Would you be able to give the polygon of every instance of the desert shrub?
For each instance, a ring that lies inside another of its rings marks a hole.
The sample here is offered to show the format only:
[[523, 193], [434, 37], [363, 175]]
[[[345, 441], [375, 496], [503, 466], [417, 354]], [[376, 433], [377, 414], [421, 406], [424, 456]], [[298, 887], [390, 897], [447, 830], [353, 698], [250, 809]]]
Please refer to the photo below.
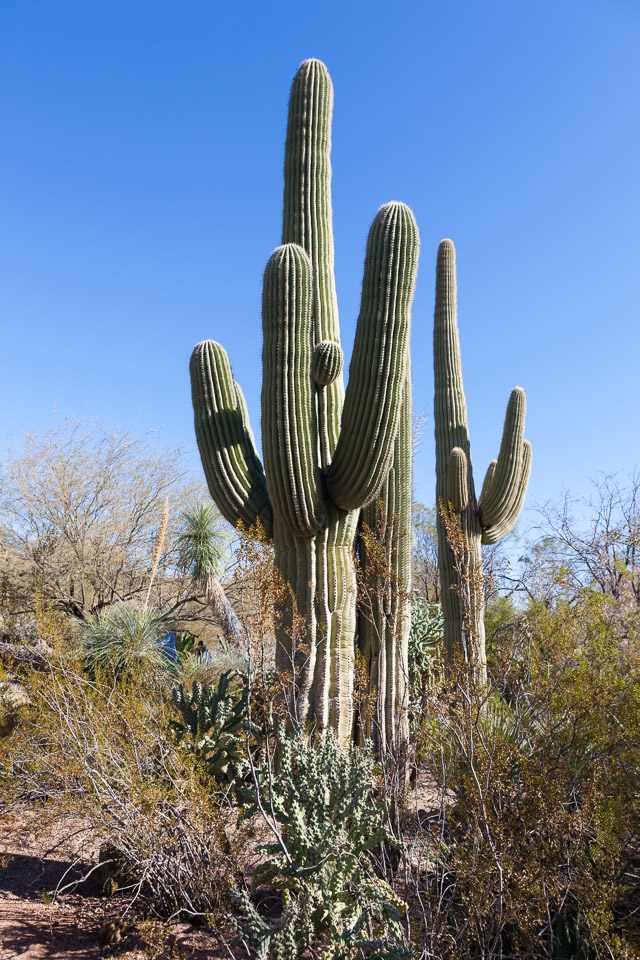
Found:
[[176, 674], [177, 680], [189, 690], [194, 682], [209, 685], [215, 684], [223, 673], [230, 672], [240, 675], [246, 676], [248, 669], [248, 663], [246, 657], [235, 647], [231, 647], [222, 639], [215, 643], [210, 643], [207, 649], [208, 657], [202, 657], [194, 652], [179, 653]]
[[30, 702], [28, 695], [23, 685], [19, 683], [0, 666], [0, 738], [5, 737], [12, 733], [20, 722], [21, 715]]
[[[11, 762], [3, 791], [5, 803], [16, 803], [25, 798], [40, 799], [39, 819], [42, 826], [53, 820], [62, 831], [66, 822], [71, 835], [83, 823], [88, 834], [99, 840], [117, 866], [115, 876], [122, 895], [132, 900], [140, 897], [156, 915], [194, 917], [218, 913], [224, 906], [236, 866], [234, 847], [226, 837], [231, 817], [221, 799], [194, 769], [194, 759], [166, 736], [171, 708], [146, 685], [136, 685], [135, 678], [118, 686], [88, 679], [78, 662], [70, 660], [53, 662], [51, 671], [33, 676], [30, 685], [31, 708], [3, 754]], [[107, 876], [105, 856], [95, 869]], [[242, 842], [242, 831], [233, 833]]]
[[179, 657], [176, 669], [176, 683], [189, 691], [195, 683], [205, 686], [213, 686], [224, 671], [217, 659], [205, 659], [193, 652]]
[[425, 957], [460, 958], [639, 958], [640, 940], [635, 918], [640, 906], [640, 798], [637, 786], [640, 773], [640, 650], [617, 636], [604, 599], [586, 591], [577, 602], [532, 607], [514, 628], [502, 634], [502, 645], [494, 651], [489, 685], [477, 687], [467, 666], [460, 663], [425, 703], [420, 730], [420, 772], [430, 786], [429, 804], [406, 842], [411, 852], [413, 904], [422, 917], [415, 935]]
[[375, 957], [402, 958], [410, 955], [403, 941], [402, 921], [405, 905], [389, 885], [376, 873], [369, 852], [392, 839], [383, 825], [383, 810], [374, 803], [374, 766], [369, 747], [342, 749], [330, 732], [310, 743], [301, 733], [288, 737], [280, 726], [277, 735], [277, 771], [268, 771], [248, 816], [261, 812], [276, 841], [262, 849], [267, 859], [256, 868], [253, 879], [253, 891], [265, 886], [276, 890], [282, 897], [281, 916], [273, 923], [261, 915], [246, 892], [238, 893], [243, 915], [235, 920], [243, 940], [255, 948], [261, 957], [298, 959], [313, 943], [316, 956], [339, 959]]
[[54, 418], [50, 427], [38, 435], [26, 433], [17, 447], [4, 453], [0, 467], [0, 533], [3, 581], [0, 593], [0, 613], [13, 619], [16, 611], [36, 616], [38, 603], [50, 603], [55, 611], [82, 619], [119, 600], [142, 603], [149, 588], [149, 567], [166, 496], [171, 500], [165, 546], [153, 595], [185, 615], [192, 606], [194, 594], [191, 578], [178, 572], [180, 515], [204, 496], [204, 481], [188, 475], [183, 451], [160, 447], [151, 434], [144, 436], [128, 429], [94, 420], [82, 422], [74, 418], [61, 421]]
[[519, 610], [514, 603], [511, 597], [505, 596], [500, 596], [492, 599], [487, 605], [485, 616], [485, 628], [487, 647], [487, 658], [491, 657], [494, 646], [499, 646], [504, 633], [509, 631], [512, 627], [517, 626], [522, 616], [523, 611]]

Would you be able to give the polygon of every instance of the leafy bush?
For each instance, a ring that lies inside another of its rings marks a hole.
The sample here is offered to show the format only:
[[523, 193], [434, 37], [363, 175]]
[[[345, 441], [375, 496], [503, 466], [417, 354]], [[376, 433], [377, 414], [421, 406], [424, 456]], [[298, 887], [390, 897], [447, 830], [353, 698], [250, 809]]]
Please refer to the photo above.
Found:
[[257, 950], [259, 956], [296, 960], [312, 943], [321, 942], [322, 957], [340, 959], [374, 957], [403, 958], [411, 956], [403, 944], [401, 917], [406, 906], [389, 885], [377, 875], [368, 852], [392, 839], [384, 828], [382, 811], [373, 803], [374, 769], [369, 747], [342, 749], [330, 733], [309, 744], [300, 733], [288, 738], [280, 726], [277, 738], [278, 771], [266, 780], [248, 817], [260, 809], [277, 841], [262, 848], [268, 859], [255, 869], [253, 889], [266, 885], [280, 892], [282, 899], [282, 915], [274, 924], [262, 917], [246, 892], [238, 894], [243, 914], [236, 922], [243, 938]]

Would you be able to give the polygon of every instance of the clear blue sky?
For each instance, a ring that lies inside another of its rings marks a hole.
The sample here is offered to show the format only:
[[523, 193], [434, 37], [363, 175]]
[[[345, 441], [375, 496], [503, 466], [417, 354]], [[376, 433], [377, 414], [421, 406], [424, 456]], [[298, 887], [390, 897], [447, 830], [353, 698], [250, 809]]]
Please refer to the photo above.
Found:
[[527, 434], [535, 451], [529, 503], [558, 496], [563, 486], [584, 493], [587, 478], [602, 470], [629, 470], [640, 463], [640, 64], [640, 4], [635, 0], [451, 0], [385, 3], [369, 0], [224, 3], [207, 0], [0, 0], [1, 71], [0, 96], [0, 315], [3, 327], [0, 438], [11, 441], [48, 423], [53, 409], [161, 429], [166, 443], [185, 442], [195, 451], [187, 367], [192, 346], [205, 337], [224, 342], [259, 434], [262, 270], [280, 235], [283, 154], [289, 86], [300, 61], [311, 56], [325, 60], [335, 83], [333, 185], [336, 263], [343, 346], [348, 357], [353, 342], [367, 229], [379, 205], [391, 199], [407, 201], [417, 216], [423, 244], [413, 320], [414, 405], [429, 417], [416, 466], [416, 493], [423, 502], [433, 501], [432, 332], [435, 255], [442, 236], [455, 240], [458, 256], [460, 330], [475, 472], [480, 475], [497, 452], [508, 391], [518, 383], [528, 392]]

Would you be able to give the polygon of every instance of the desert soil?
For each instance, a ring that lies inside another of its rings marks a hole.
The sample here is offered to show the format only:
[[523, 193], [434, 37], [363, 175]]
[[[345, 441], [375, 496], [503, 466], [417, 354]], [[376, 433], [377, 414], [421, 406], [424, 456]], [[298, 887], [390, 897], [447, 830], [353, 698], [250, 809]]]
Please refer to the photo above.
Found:
[[219, 951], [212, 935], [184, 923], [154, 925], [156, 947], [144, 942], [137, 925], [143, 915], [139, 911], [133, 918], [133, 930], [125, 934], [120, 943], [106, 946], [100, 941], [100, 930], [106, 920], [121, 917], [127, 902], [101, 894], [97, 880], [90, 878], [78, 890], [53, 897], [53, 892], [66, 874], [63, 884], [83, 876], [97, 861], [97, 844], [83, 823], [74, 824], [74, 836], [69, 838], [69, 822], [58, 828], [39, 829], [38, 809], [30, 808], [5, 818], [0, 835], [0, 960], [87, 960], [98, 957], [137, 960], [172, 958], [176, 960], [208, 960], [231, 955]]

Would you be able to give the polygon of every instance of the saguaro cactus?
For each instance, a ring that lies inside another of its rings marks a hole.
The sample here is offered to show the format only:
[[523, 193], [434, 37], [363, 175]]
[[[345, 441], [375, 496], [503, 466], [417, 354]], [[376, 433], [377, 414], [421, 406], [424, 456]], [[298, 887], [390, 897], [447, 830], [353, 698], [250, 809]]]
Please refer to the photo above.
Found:
[[264, 471], [258, 458], [241, 390], [234, 380], [226, 353], [216, 342], [198, 343], [190, 360], [196, 433], [210, 492], [229, 522], [249, 526], [258, 521], [273, 539], [277, 567], [288, 585], [305, 626], [303, 638], [285, 622], [277, 636], [277, 660], [279, 669], [297, 668], [296, 703], [299, 721], [314, 722], [321, 731], [333, 726], [344, 743], [353, 735], [353, 672], [356, 619], [356, 582], [353, 552], [360, 508], [375, 500], [390, 473], [408, 383], [410, 310], [418, 258], [418, 231], [411, 211], [399, 202], [382, 206], [372, 224], [367, 243], [361, 305], [345, 396], [333, 264], [330, 145], [333, 90], [328, 71], [319, 60], [303, 62], [292, 85], [287, 132], [282, 243], [266, 265], [263, 289], [263, 356], [262, 418]]
[[[479, 499], [476, 498], [472, 469], [457, 320], [455, 247], [450, 240], [442, 240], [438, 251], [434, 332], [435, 402], [434, 409], [436, 456], [439, 563], [446, 654], [450, 660], [456, 648], [475, 664], [478, 677], [483, 677], [486, 669], [481, 544], [498, 543], [513, 529], [522, 508], [531, 468], [531, 445], [523, 439], [526, 401], [525, 392], [517, 386], [512, 392], [508, 404], [499, 456], [489, 465]], [[447, 537], [442, 508], [458, 519], [462, 542], [459, 546], [457, 563]]]
[[[410, 377], [408, 373], [391, 469], [378, 497], [362, 511], [359, 551], [363, 589], [367, 596], [361, 599], [359, 622], [359, 644], [368, 675], [367, 693], [375, 697], [375, 718], [364, 730], [384, 751], [391, 750], [399, 757], [408, 739], [407, 699], [408, 695], [408, 645], [411, 622], [410, 590], [411, 586], [412, 534], [412, 402]], [[371, 537], [374, 542], [374, 558], [370, 556]]]

